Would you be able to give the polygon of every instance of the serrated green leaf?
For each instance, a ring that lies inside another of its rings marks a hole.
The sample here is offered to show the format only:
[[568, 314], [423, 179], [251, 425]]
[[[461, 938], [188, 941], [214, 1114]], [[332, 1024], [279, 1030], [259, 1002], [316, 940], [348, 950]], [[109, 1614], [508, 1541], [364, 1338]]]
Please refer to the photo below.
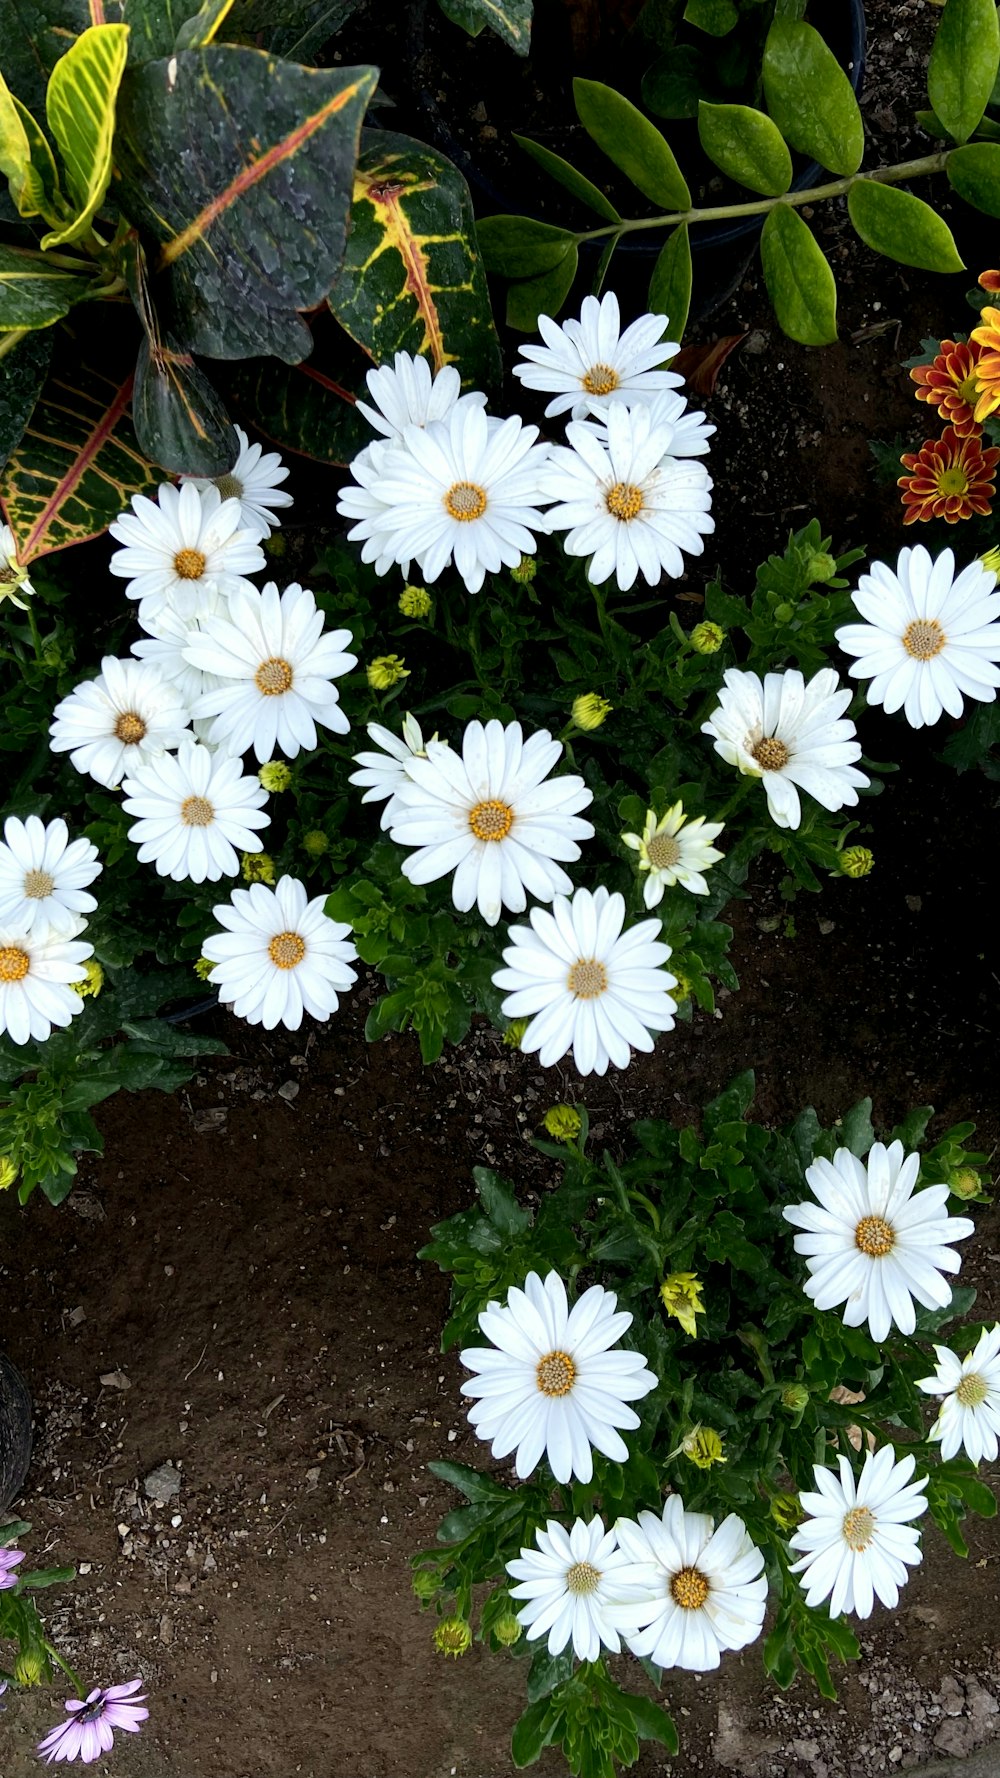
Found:
[[47, 328], [67, 314], [72, 306], [88, 296], [92, 287], [91, 267], [82, 261], [78, 273], [50, 262], [37, 251], [24, 250], [0, 243], [0, 334], [13, 330]]
[[541, 144], [515, 133], [514, 138], [522, 150], [583, 204], [607, 221], [612, 223], [620, 220], [620, 214], [605, 194], [570, 163]]
[[533, 0], [438, 0], [444, 14], [474, 37], [485, 27], [492, 29], [496, 35], [519, 55], [526, 56], [530, 51]]
[[46, 93], [46, 118], [63, 162], [71, 217], [42, 237], [42, 248], [49, 249], [86, 237], [102, 204], [110, 181], [117, 95], [127, 59], [128, 27], [120, 24], [101, 24], [84, 31], [53, 69]]
[[793, 168], [789, 150], [776, 124], [764, 113], [744, 105], [714, 105], [701, 102], [698, 113], [699, 138], [706, 154], [726, 175], [750, 190], [769, 196], [778, 196], [788, 190], [792, 182]]
[[844, 175], [854, 174], [860, 166], [864, 150], [864, 131], [860, 111], [848, 77], [818, 32], [805, 22], [775, 17], [765, 44], [762, 73], [768, 109], [785, 142], [831, 171]]
[[574, 241], [560, 260], [549, 270], [534, 278], [515, 282], [508, 287], [506, 301], [506, 321], [508, 326], [520, 332], [537, 333], [538, 317], [544, 314], [554, 319], [558, 316], [575, 280], [578, 267], [578, 249]]
[[667, 316], [671, 334], [680, 342], [687, 322], [692, 290], [692, 260], [688, 224], [679, 224], [670, 234], [656, 261], [649, 286], [648, 305], [651, 312]]
[[545, 1747], [551, 1742], [558, 1719], [558, 1714], [551, 1710], [548, 1699], [544, 1698], [529, 1706], [524, 1712], [513, 1730], [511, 1742], [511, 1755], [514, 1764], [519, 1770], [535, 1762]]
[[767, 216], [761, 236], [761, 258], [768, 292], [782, 330], [791, 338], [805, 345], [826, 345], [836, 340], [836, 287], [832, 270], [806, 224], [791, 206], [778, 205]]
[[994, 217], [1000, 217], [1000, 143], [976, 143], [958, 148], [949, 155], [946, 167], [947, 176], [952, 187], [961, 198], [979, 211]]
[[861, 178], [850, 187], [847, 200], [850, 219], [857, 233], [865, 243], [886, 257], [903, 264], [941, 273], [961, 271], [965, 265], [958, 253], [951, 231], [930, 206], [912, 194], [870, 178]]
[[628, 100], [614, 89], [599, 82], [576, 78], [573, 83], [574, 100], [578, 116], [586, 131], [613, 163], [623, 171], [642, 194], [669, 211], [690, 209], [690, 192], [670, 147], [656, 127]]
[[558, 266], [577, 241], [573, 232], [531, 218], [512, 215], [499, 215], [483, 218], [477, 224], [477, 238], [487, 272], [511, 278], [533, 278]]
[[934, 112], [952, 138], [963, 144], [977, 127], [989, 103], [1000, 64], [1000, 28], [995, 0], [948, 0], [940, 17], [928, 65], [928, 93]]

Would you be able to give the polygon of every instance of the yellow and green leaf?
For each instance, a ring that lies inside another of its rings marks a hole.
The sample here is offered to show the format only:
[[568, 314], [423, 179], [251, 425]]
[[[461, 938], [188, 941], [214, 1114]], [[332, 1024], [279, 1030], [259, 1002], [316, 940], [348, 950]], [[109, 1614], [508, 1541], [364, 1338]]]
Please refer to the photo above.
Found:
[[62, 159], [72, 213], [69, 219], [43, 238], [42, 247], [51, 248], [86, 237], [103, 202], [111, 176], [116, 99], [127, 56], [128, 26], [110, 24], [96, 25], [85, 31], [55, 66], [49, 81], [46, 99], [46, 118]]
[[58, 220], [58, 172], [48, 141], [32, 115], [10, 90], [0, 73], [0, 172], [6, 173], [12, 199], [20, 215], [26, 218], [42, 215], [49, 221]]
[[92, 268], [83, 261], [75, 271], [66, 259], [54, 265], [41, 253], [0, 243], [0, 335], [8, 331], [49, 327], [68, 313], [71, 307], [88, 296], [92, 286]]
[[486, 26], [491, 29], [520, 56], [527, 56], [530, 48], [533, 0], [438, 0], [442, 11], [469, 34], [476, 37]]

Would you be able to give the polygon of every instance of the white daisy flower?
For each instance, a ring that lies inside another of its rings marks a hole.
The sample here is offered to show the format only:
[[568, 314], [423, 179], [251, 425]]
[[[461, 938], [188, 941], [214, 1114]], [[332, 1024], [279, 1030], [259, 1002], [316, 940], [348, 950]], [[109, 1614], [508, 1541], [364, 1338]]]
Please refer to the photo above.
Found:
[[265, 453], [259, 443], [251, 444], [245, 430], [235, 426], [241, 449], [230, 471], [217, 478], [182, 477], [181, 485], [188, 481], [202, 492], [214, 487], [223, 501], [236, 499], [240, 507], [240, 525], [262, 540], [270, 536], [273, 529], [281, 528], [275, 510], [289, 507], [293, 502], [292, 495], [280, 487], [290, 473], [277, 452]]
[[807, 1605], [813, 1609], [828, 1599], [830, 1616], [836, 1617], [847, 1611], [865, 1619], [871, 1615], [875, 1597], [891, 1609], [898, 1605], [899, 1589], [908, 1579], [908, 1569], [922, 1560], [918, 1533], [910, 1523], [926, 1510], [927, 1475], [912, 1482], [916, 1460], [911, 1453], [896, 1463], [893, 1445], [885, 1445], [876, 1453], [867, 1452], [860, 1477], [856, 1479], [846, 1455], [839, 1456], [839, 1479], [829, 1468], [816, 1464], [813, 1471], [819, 1492], [802, 1492], [799, 1501], [808, 1518], [790, 1537], [791, 1548], [808, 1552], [791, 1566], [790, 1572], [800, 1574]]
[[[680, 458], [707, 455], [710, 449], [709, 439], [718, 429], [712, 424], [707, 422], [705, 412], [697, 410], [689, 411], [686, 399], [671, 388], [658, 393], [643, 405], [647, 408], [651, 427], [669, 429], [670, 437], [666, 454], [674, 458]], [[589, 423], [598, 439], [606, 443], [608, 438], [607, 413], [608, 402], [595, 402], [590, 398], [588, 403], [599, 417]]]
[[186, 660], [184, 652], [194, 636], [202, 632], [207, 617], [227, 617], [229, 600], [218, 591], [205, 590], [197, 615], [183, 618], [172, 607], [162, 606], [154, 613], [148, 610], [147, 600], [140, 604], [137, 614], [140, 625], [149, 628], [149, 634], [132, 643], [131, 654], [137, 658], [150, 662], [167, 682], [176, 687], [186, 705], [192, 707], [200, 696], [221, 683], [215, 675], [201, 671]]
[[219, 988], [220, 998], [239, 1017], [270, 1030], [280, 1023], [293, 1030], [300, 1028], [304, 1012], [325, 1021], [337, 1010], [340, 995], [354, 983], [357, 972], [348, 965], [358, 957], [347, 926], [325, 916], [325, 894], [309, 900], [302, 882], [284, 875], [273, 890], [255, 882], [248, 890], [234, 889], [230, 903], [214, 907], [214, 916], [226, 930], [209, 935], [201, 949], [215, 965], [207, 979]]
[[452, 895], [455, 908], [467, 913], [475, 903], [487, 925], [497, 924], [503, 907], [515, 913], [525, 910], [528, 892], [543, 902], [572, 891], [572, 881], [555, 860], [576, 861], [580, 855], [579, 840], [593, 837], [594, 827], [577, 813], [592, 802], [592, 794], [580, 776], [566, 775], [547, 781], [564, 748], [544, 729], [524, 740], [520, 723], [470, 722], [465, 729], [461, 755], [440, 743], [429, 741], [425, 759], [411, 753], [392, 800], [391, 837], [396, 843], [419, 848], [401, 864], [403, 875], [420, 885], [454, 872]]
[[102, 871], [96, 846], [84, 837], [70, 842], [67, 824], [59, 817], [46, 825], [34, 814], [23, 821], [11, 816], [4, 823], [4, 843], [0, 845], [0, 924], [32, 933], [41, 941], [50, 933], [65, 935], [83, 917], [97, 908], [97, 900], [85, 891]]
[[82, 683], [56, 706], [50, 732], [52, 751], [69, 751], [74, 768], [90, 775], [107, 788], [116, 788], [125, 774], [144, 760], [178, 747], [189, 731], [189, 711], [175, 686], [168, 684], [151, 663], [104, 657], [99, 677]]
[[0, 605], [6, 599], [23, 611], [27, 609], [21, 594], [33, 595], [34, 589], [25, 569], [18, 565], [16, 543], [11, 528], [5, 524], [0, 524]]
[[844, 626], [836, 632], [837, 643], [848, 654], [858, 657], [848, 669], [851, 675], [872, 681], [865, 690], [869, 705], [882, 705], [889, 714], [902, 709], [908, 723], [915, 728], [936, 723], [945, 712], [956, 719], [963, 714], [963, 696], [991, 703], [1000, 684], [1000, 598], [995, 575], [976, 559], [955, 577], [955, 556], [949, 547], [934, 560], [923, 545], [901, 549], [895, 571], [882, 562], [873, 562], [870, 573], [861, 576], [851, 600], [866, 622]]
[[687, 818], [682, 802], [678, 801], [658, 820], [654, 810], [648, 810], [642, 834], [625, 833], [621, 836], [624, 846], [639, 853], [638, 870], [646, 874], [643, 889], [644, 903], [648, 909], [660, 903], [666, 888], [679, 884], [693, 893], [708, 894], [708, 885], [703, 873], [725, 855], [710, 844], [723, 830], [723, 823], [707, 823], [705, 817]]
[[[388, 467], [394, 462], [394, 448], [398, 441], [394, 436], [393, 441], [377, 440], [362, 450], [351, 462], [349, 468], [354, 481], [340, 489], [337, 511], [366, 523], [368, 531], [357, 525], [349, 535], [369, 537], [362, 547], [362, 560], [373, 565], [378, 576], [386, 576], [397, 566], [404, 580], [409, 580], [411, 564], [410, 557], [397, 561], [397, 538], [392, 527], [393, 503], [382, 496], [388, 484]], [[379, 526], [386, 526], [384, 534], [379, 531]]]
[[49, 1038], [52, 1028], [67, 1026], [83, 1008], [84, 1000], [69, 984], [85, 980], [84, 961], [93, 954], [93, 946], [77, 938], [85, 923], [80, 918], [68, 932], [48, 932], [44, 938], [15, 925], [0, 922], [0, 1035], [7, 1034], [15, 1044], [25, 1044], [32, 1039], [41, 1043]]
[[534, 444], [539, 432], [513, 415], [492, 431], [482, 408], [457, 405], [446, 420], [423, 429], [410, 427], [392, 445], [372, 447], [360, 490], [349, 486], [340, 491], [338, 512], [362, 518], [347, 534], [352, 539], [365, 539], [362, 560], [375, 562], [378, 573], [388, 560], [405, 565], [416, 559], [425, 582], [433, 582], [452, 559], [470, 594], [481, 590], [486, 573], [517, 565], [522, 555], [535, 553], [533, 529], [544, 531], [547, 525], [537, 506], [540, 471], [550, 447]]
[[626, 1403], [643, 1397], [658, 1384], [640, 1353], [610, 1350], [632, 1323], [632, 1314], [617, 1310], [617, 1296], [596, 1284], [588, 1288], [570, 1310], [563, 1281], [554, 1271], [543, 1280], [531, 1271], [522, 1290], [511, 1286], [505, 1306], [491, 1301], [477, 1319], [491, 1346], [463, 1349], [460, 1362], [478, 1374], [461, 1385], [462, 1394], [478, 1398], [467, 1415], [479, 1438], [491, 1442], [495, 1460], [515, 1452], [515, 1472], [520, 1479], [529, 1477], [544, 1455], [557, 1481], [565, 1484], [572, 1477], [589, 1484], [593, 1474], [592, 1446], [617, 1463], [627, 1461], [628, 1449], [616, 1428], [635, 1430], [641, 1420]]
[[124, 782], [124, 811], [137, 818], [127, 836], [137, 844], [139, 863], [153, 863], [161, 876], [201, 883], [240, 873], [239, 851], [253, 853], [263, 849], [257, 832], [270, 824], [270, 816], [262, 810], [268, 796], [256, 777], [242, 776], [242, 761], [219, 754], [189, 738], [176, 755], [166, 754], [140, 765]]
[[367, 372], [366, 380], [375, 408], [359, 400], [356, 406], [375, 430], [391, 439], [401, 436], [408, 426], [424, 427], [447, 419], [457, 406], [486, 407], [487, 395], [476, 391], [462, 395], [460, 372], [451, 364], [445, 365], [435, 375], [427, 358], [400, 351], [395, 354], [393, 365], [384, 364]]
[[677, 980], [662, 967], [671, 955], [671, 946], [656, 940], [662, 928], [659, 920], [645, 921], [624, 930], [625, 898], [602, 887], [593, 892], [579, 888], [571, 899], [556, 895], [551, 911], [534, 907], [529, 914], [530, 926], [513, 925], [508, 929], [512, 947], [502, 953], [507, 967], [493, 973], [494, 985], [509, 991], [501, 1009], [508, 1019], [530, 1018], [520, 1046], [526, 1052], [538, 1051], [541, 1066], [552, 1066], [571, 1049], [579, 1074], [605, 1073], [610, 1063], [622, 1069], [630, 1062], [630, 1047], [648, 1053], [655, 1047], [651, 1032], [673, 1029], [676, 1003], [669, 992]]
[[591, 583], [600, 584], [614, 574], [622, 591], [631, 588], [639, 574], [654, 587], [665, 573], [677, 579], [686, 571], [682, 550], [696, 556], [704, 552], [704, 536], [715, 529], [710, 510], [712, 481], [702, 464], [669, 456], [670, 425], [655, 426], [646, 407], [631, 409], [616, 401], [607, 409], [607, 441], [599, 439], [596, 428], [585, 422], [567, 425], [569, 447], [553, 446], [540, 480], [541, 498], [556, 503], [547, 514], [548, 529], [567, 532], [563, 545], [569, 556], [591, 556], [587, 571]]
[[806, 684], [798, 669], [766, 674], [763, 683], [755, 673], [732, 668], [726, 670], [718, 707], [700, 729], [713, 737], [715, 752], [742, 773], [762, 778], [770, 815], [779, 827], [794, 829], [801, 824], [801, 808], [797, 785], [829, 811], [858, 804], [858, 789], [871, 781], [852, 764], [862, 753], [853, 722], [843, 717], [852, 697], [850, 689], [841, 689], [835, 669], [823, 668]]
[[[382, 829], [388, 828], [396, 811], [395, 793], [407, 775], [407, 767], [413, 757], [426, 758], [426, 749], [420, 725], [408, 712], [404, 717], [401, 738], [380, 724], [374, 723], [367, 725], [367, 735], [382, 752], [366, 751], [354, 756], [355, 763], [362, 769], [350, 775], [348, 782], [365, 788], [362, 802], [386, 801], [379, 823]], [[435, 743], [438, 738], [436, 732], [431, 738]]]
[[991, 1329], [984, 1329], [974, 1349], [961, 1359], [946, 1347], [935, 1346], [937, 1365], [934, 1375], [919, 1381], [918, 1386], [928, 1394], [944, 1398], [929, 1438], [941, 1442], [941, 1457], [948, 1462], [963, 1449], [973, 1463], [996, 1460], [1000, 1446], [1000, 1329], [999, 1323]]
[[596, 1660], [603, 1646], [615, 1654], [621, 1651], [618, 1623], [623, 1601], [631, 1596], [618, 1582], [626, 1560], [618, 1549], [615, 1530], [606, 1531], [600, 1515], [588, 1523], [578, 1517], [568, 1532], [555, 1519], [535, 1531], [536, 1548], [522, 1548], [520, 1557], [506, 1563], [507, 1571], [518, 1583], [510, 1588], [512, 1598], [527, 1602], [517, 1614], [530, 1642], [546, 1636], [549, 1655], [556, 1656], [570, 1643], [578, 1661]]
[[763, 1557], [739, 1516], [730, 1513], [716, 1528], [710, 1515], [685, 1510], [679, 1495], [669, 1495], [660, 1514], [640, 1511], [637, 1522], [621, 1517], [616, 1525], [620, 1547], [630, 1566], [621, 1571], [621, 1580], [642, 1595], [637, 1603], [628, 1605], [619, 1620], [632, 1653], [660, 1667], [704, 1672], [719, 1668], [722, 1651], [745, 1648], [762, 1633], [768, 1590]]
[[864, 1164], [846, 1148], [837, 1148], [832, 1162], [820, 1156], [806, 1170], [805, 1179], [818, 1202], [786, 1206], [782, 1216], [804, 1232], [794, 1237], [794, 1250], [805, 1256], [809, 1277], [803, 1289], [820, 1311], [844, 1304], [843, 1323], [854, 1328], [867, 1321], [872, 1338], [881, 1344], [894, 1324], [907, 1336], [915, 1331], [914, 1299], [926, 1307], [939, 1309], [948, 1306], [953, 1292], [941, 1273], [958, 1273], [961, 1261], [950, 1244], [973, 1234], [975, 1225], [970, 1219], [948, 1217], [945, 1210], [950, 1191], [946, 1184], [929, 1186], [914, 1194], [921, 1161], [917, 1153], [905, 1156], [902, 1142], [874, 1143]]
[[267, 566], [256, 532], [240, 527], [240, 503], [236, 500], [223, 500], [214, 485], [202, 491], [190, 481], [175, 487], [165, 482], [160, 485], [156, 501], [139, 494], [132, 496], [132, 512], [123, 512], [108, 530], [124, 547], [114, 552], [109, 565], [112, 574], [127, 579], [126, 595], [143, 603], [145, 628], [168, 606], [184, 617], [195, 615], [203, 606], [206, 589], [227, 596], [248, 583], [244, 577]]
[[546, 344], [521, 346], [518, 351], [529, 363], [514, 366], [514, 373], [526, 388], [555, 393], [545, 410], [547, 417], [571, 411], [573, 420], [582, 418], [587, 411], [595, 412], [615, 399], [635, 405], [651, 401], [659, 391], [680, 388], [684, 377], [660, 367], [680, 350], [679, 343], [663, 339], [669, 322], [666, 316], [646, 313], [622, 332], [617, 295], [608, 291], [600, 300], [591, 294], [584, 298], [579, 320], [571, 319], [559, 326], [551, 317], [539, 315], [538, 330]]
[[213, 717], [208, 739], [235, 754], [252, 748], [261, 764], [271, 759], [276, 750], [289, 759], [317, 746], [317, 723], [345, 735], [350, 725], [339, 704], [339, 694], [332, 681], [357, 665], [357, 656], [342, 651], [352, 639], [349, 630], [324, 631], [324, 620], [311, 591], [294, 582], [279, 595], [276, 583], [268, 581], [261, 592], [249, 586], [230, 595], [228, 617], [207, 617], [183, 653], [189, 664], [215, 676], [217, 686], [203, 694], [192, 708], [196, 718]]

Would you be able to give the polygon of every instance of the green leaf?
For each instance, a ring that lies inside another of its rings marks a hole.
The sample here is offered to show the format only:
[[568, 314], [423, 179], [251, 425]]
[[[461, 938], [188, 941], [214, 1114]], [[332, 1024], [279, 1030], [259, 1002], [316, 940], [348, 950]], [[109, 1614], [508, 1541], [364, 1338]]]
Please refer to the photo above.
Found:
[[683, 15], [686, 22], [714, 37], [723, 37], [734, 29], [740, 17], [734, 0], [688, 0]]
[[950, 230], [944, 222], [924, 201], [905, 191], [869, 178], [861, 178], [850, 187], [847, 200], [849, 216], [857, 233], [865, 243], [886, 257], [906, 265], [943, 273], [960, 271], [964, 267]]
[[190, 354], [180, 350], [169, 337], [165, 343], [143, 340], [138, 355], [133, 389], [132, 414], [138, 443], [145, 457], [169, 472], [214, 477], [227, 473], [239, 453], [239, 442], [223, 402]]
[[462, 1493], [469, 1502], [476, 1504], [494, 1502], [509, 1504], [512, 1497], [510, 1490], [502, 1486], [490, 1477], [465, 1465], [442, 1460], [432, 1460], [427, 1466], [431, 1473]]
[[4, 75], [11, 89], [30, 110], [40, 115], [44, 107], [46, 85], [52, 70], [69, 43], [95, 22], [91, 9], [91, 0], [0, 0], [0, 44], [2, 51]]
[[826, 345], [836, 340], [836, 286], [831, 268], [804, 221], [791, 206], [778, 205], [767, 216], [761, 236], [761, 257], [767, 289], [780, 325], [787, 336], [805, 345]]
[[690, 192], [670, 147], [660, 132], [634, 105], [615, 90], [598, 82], [578, 78], [573, 81], [574, 99], [578, 117], [590, 136], [614, 164], [627, 175], [641, 193], [668, 211], [690, 209]]
[[1000, 28], [995, 0], [948, 0], [940, 17], [928, 65], [928, 94], [935, 114], [955, 142], [964, 143], [977, 127], [989, 103], [1000, 64]]
[[978, 143], [958, 148], [949, 155], [946, 167], [947, 176], [952, 187], [962, 199], [978, 210], [993, 217], [1000, 217], [1000, 143]]
[[276, 7], [273, 0], [237, 0], [228, 20], [228, 32], [231, 37], [250, 38], [275, 54], [302, 63], [310, 62], [318, 51], [335, 35], [360, 4], [362, 0], [284, 0]]
[[474, 37], [485, 27], [490, 28], [519, 55], [527, 57], [530, 47], [533, 0], [438, 0], [444, 14]]
[[848, 1149], [854, 1156], [861, 1158], [867, 1154], [875, 1140], [875, 1132], [871, 1122], [872, 1102], [870, 1098], [865, 1098], [852, 1107], [842, 1119], [838, 1134], [840, 1144]]
[[0, 333], [21, 329], [47, 328], [67, 314], [70, 308], [89, 294], [92, 287], [91, 268], [81, 261], [79, 273], [50, 263], [36, 251], [23, 250], [0, 243]]
[[42, 237], [42, 247], [50, 249], [88, 236], [105, 196], [111, 176], [116, 99], [127, 59], [128, 28], [120, 24], [99, 24], [85, 31], [53, 68], [46, 95], [46, 119], [63, 161], [71, 218]]
[[583, 204], [609, 222], [620, 221], [620, 214], [605, 194], [571, 164], [541, 144], [515, 133], [514, 138], [523, 151]]
[[201, 6], [179, 26], [173, 48], [179, 51], [202, 47], [213, 41], [217, 37], [233, 6], [233, 0], [203, 0]]
[[364, 372], [369, 362], [326, 311], [313, 317], [314, 349], [301, 365], [287, 366], [274, 359], [257, 358], [236, 365], [227, 382], [228, 393], [251, 427], [281, 447], [332, 465], [345, 466], [371, 439], [371, 428], [355, 407], [356, 395], [364, 390]]
[[550, 1744], [559, 1718], [557, 1713], [552, 1711], [548, 1699], [544, 1698], [529, 1706], [524, 1712], [513, 1730], [511, 1742], [511, 1757], [516, 1768], [521, 1769], [537, 1761], [545, 1747]]
[[763, 81], [768, 109], [783, 138], [793, 147], [835, 173], [852, 175], [860, 166], [864, 150], [864, 131], [860, 111], [848, 77], [816, 29], [804, 22], [775, 17], [768, 34], [763, 57]]
[[380, 364], [400, 350], [427, 357], [435, 371], [448, 362], [458, 366], [465, 386], [488, 390], [499, 383], [502, 371], [482, 257], [478, 247], [471, 197], [463, 176], [446, 157], [404, 134], [365, 130], [356, 171], [349, 237], [343, 265], [327, 299], [330, 309], [352, 338]]
[[561, 260], [549, 270], [534, 278], [512, 283], [507, 290], [505, 318], [508, 326], [520, 332], [537, 332], [538, 316], [544, 314], [556, 318], [573, 285], [578, 267], [578, 248], [573, 241]]
[[641, 86], [642, 101], [646, 108], [658, 116], [670, 119], [696, 118], [699, 104], [711, 88], [706, 57], [702, 51], [690, 45], [675, 45], [667, 54], [657, 57], [643, 75]]
[[671, 332], [678, 341], [682, 340], [690, 306], [692, 283], [692, 260], [688, 224], [679, 224], [670, 234], [656, 261], [649, 286], [648, 305], [650, 312], [667, 315]]
[[481, 219], [477, 225], [477, 238], [487, 272], [513, 278], [531, 278], [551, 270], [562, 262], [566, 255], [577, 243], [573, 232], [531, 218], [512, 215], [499, 215]]
[[778, 128], [767, 114], [743, 105], [713, 105], [701, 102], [698, 112], [698, 127], [701, 144], [709, 158], [729, 177], [748, 189], [769, 196], [779, 196], [790, 188], [793, 174], [791, 156]]
[[26, 218], [42, 215], [49, 220], [55, 220], [59, 181], [57, 167], [47, 139], [30, 112], [10, 91], [0, 73], [0, 171], [7, 176], [11, 196], [20, 215]]
[[45, 330], [35, 330], [19, 340], [0, 360], [0, 470], [2, 470], [12, 450], [19, 443], [45, 381], [52, 350], [52, 336]]
[[125, 215], [160, 245], [151, 270], [160, 273], [170, 301], [164, 321], [183, 349], [211, 357], [242, 358], [269, 352], [291, 363], [306, 357], [312, 340], [300, 312], [320, 305], [343, 259], [361, 120], [378, 75], [373, 67], [308, 69], [235, 45], [214, 45], [128, 68], [120, 88], [115, 155], [119, 175], [115, 194]]
[[637, 1695], [625, 1693], [622, 1698], [623, 1705], [631, 1717], [640, 1738], [658, 1741], [672, 1756], [679, 1752], [679, 1742], [675, 1725], [669, 1714], [656, 1702]]

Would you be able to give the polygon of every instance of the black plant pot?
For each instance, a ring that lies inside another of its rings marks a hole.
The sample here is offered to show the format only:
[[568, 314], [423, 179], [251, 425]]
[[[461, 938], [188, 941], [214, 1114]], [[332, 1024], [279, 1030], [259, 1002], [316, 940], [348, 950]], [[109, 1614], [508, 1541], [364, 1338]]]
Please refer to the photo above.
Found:
[[20, 1492], [29, 1468], [31, 1453], [32, 1404], [26, 1383], [12, 1363], [4, 1354], [0, 1353], [0, 1512], [7, 1508]]
[[[733, 293], [755, 252], [764, 221], [763, 214], [701, 226], [691, 229], [693, 290], [689, 321], [705, 319]], [[531, 214], [524, 201], [524, 193], [538, 175], [529, 165], [516, 194], [501, 189], [477, 164], [473, 154], [457, 139], [431, 88], [424, 80], [418, 93], [426, 135], [463, 173], [483, 209], [509, 214]], [[843, 67], [856, 94], [860, 91], [865, 71], [866, 25], [864, 0], [811, 0], [809, 16]], [[617, 278], [613, 279], [619, 289], [634, 285], [638, 299], [643, 301], [655, 260], [669, 232], [652, 230], [623, 237], [616, 252]], [[435, 9], [435, 0], [413, 0], [409, 13], [412, 66], [421, 67], [426, 52], [428, 14]], [[802, 190], [820, 182], [823, 174], [817, 162], [801, 165], [793, 180], [792, 190]], [[600, 244], [592, 242], [593, 256], [595, 261]], [[696, 143], [696, 134], [689, 127], [689, 134]]]

